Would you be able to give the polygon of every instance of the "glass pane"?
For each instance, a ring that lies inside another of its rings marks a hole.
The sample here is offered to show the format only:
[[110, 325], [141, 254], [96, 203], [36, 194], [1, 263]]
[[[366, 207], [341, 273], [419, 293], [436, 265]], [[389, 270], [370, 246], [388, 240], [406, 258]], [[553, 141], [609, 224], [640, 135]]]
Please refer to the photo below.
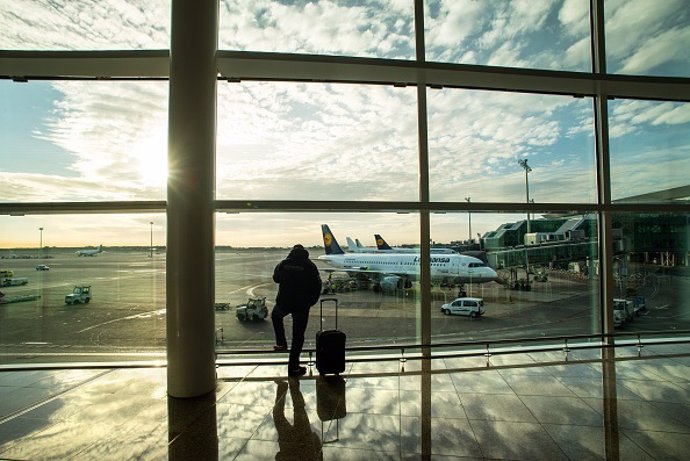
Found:
[[270, 83], [243, 83], [219, 84], [218, 91], [217, 193], [218, 199], [341, 200], [416, 200], [418, 176], [416, 89], [354, 85]]
[[[433, 284], [432, 293], [432, 333], [435, 342], [538, 337], [596, 333], [600, 331], [597, 220], [595, 215], [570, 214], [564, 213], [561, 217], [530, 215], [531, 233], [527, 231], [527, 215], [521, 214], [475, 213], [435, 214], [431, 215], [431, 235], [436, 245], [452, 248], [460, 253], [466, 261], [467, 276], [458, 280], [446, 279]], [[470, 225], [476, 238], [466, 239]], [[491, 271], [495, 272], [493, 277], [483, 276]]]
[[614, 236], [616, 241], [613, 275], [616, 285], [614, 292], [614, 321], [616, 325], [616, 331], [625, 332], [686, 330], [690, 328], [690, 318], [686, 315], [690, 290], [690, 273], [688, 269], [690, 262], [690, 213], [667, 214], [659, 213], [643, 213], [637, 214], [627, 213], [613, 215]]
[[605, 29], [607, 68], [610, 73], [642, 75], [690, 77], [690, 53], [687, 45], [690, 40], [690, 16], [687, 0], [669, 0], [662, 2], [646, 0], [606, 0], [604, 4], [605, 8]]
[[485, 1], [468, 0], [430, 0], [425, 3], [426, 52], [427, 60], [453, 63], [590, 72], [591, 68], [589, 0]]
[[614, 100], [609, 102], [609, 118], [611, 183], [612, 199], [618, 202], [669, 202], [690, 198], [690, 188], [688, 178], [690, 170], [690, 104], [686, 103], [645, 101]]
[[71, 1], [65, 0], [26, 0], [14, 1], [4, 0], [0, 5], [0, 49], [17, 50], [114, 50], [168, 49], [170, 40], [170, 0], [132, 0], [113, 2], [90, 0]]
[[0, 185], [3, 191], [0, 201], [9, 202], [154, 200], [164, 199], [166, 195], [167, 165], [167, 82], [87, 82], [65, 81], [18, 83], [5, 80], [0, 82]]
[[274, 0], [259, 2], [245, 2], [237, 0], [221, 0], [220, 16], [219, 49], [228, 50], [299, 53], [401, 59], [415, 59], [414, 30], [414, 2], [410, 0], [356, 0], [345, 2], [326, 0], [290, 2]]
[[57, 215], [10, 217], [0, 215], [0, 280], [3, 284], [0, 311], [0, 342], [3, 346], [2, 363], [159, 359], [165, 351], [165, 241], [166, 220], [164, 214], [137, 214], [133, 215]]
[[[348, 238], [360, 240], [364, 246], [373, 246], [373, 233], [382, 233], [392, 245], [406, 244], [414, 246], [419, 245], [419, 223], [417, 214], [373, 213], [330, 214], [304, 213], [258, 213], [220, 214], [216, 215], [216, 328], [222, 328], [223, 340], [217, 343], [219, 349], [265, 349], [274, 343], [274, 334], [270, 318], [278, 287], [271, 279], [275, 266], [286, 257], [294, 244], [301, 243], [319, 269], [323, 284], [322, 298], [338, 298], [338, 329], [347, 333], [347, 346], [415, 343], [418, 337], [419, 313], [418, 283], [414, 281], [418, 272], [414, 254], [405, 254], [406, 266], [395, 265], [396, 256], [366, 252], [356, 252], [346, 243]], [[306, 335], [305, 348], [313, 348], [315, 335], [319, 328], [319, 304], [312, 307]], [[240, 320], [236, 308], [258, 297], [260, 306], [251, 304], [251, 314], [260, 318]], [[335, 328], [334, 307], [325, 303], [323, 320], [325, 329]], [[326, 255], [324, 240], [332, 241], [330, 248], [333, 254]], [[327, 224], [330, 232], [323, 232], [321, 224]], [[346, 253], [338, 255], [338, 247]], [[286, 320], [288, 336], [291, 328]]]
[[[434, 201], [461, 201], [469, 199], [473, 202], [593, 202], [597, 201], [593, 128], [592, 101], [587, 98], [450, 89], [428, 91], [429, 117], [430, 194]], [[527, 162], [524, 168], [520, 162]]]

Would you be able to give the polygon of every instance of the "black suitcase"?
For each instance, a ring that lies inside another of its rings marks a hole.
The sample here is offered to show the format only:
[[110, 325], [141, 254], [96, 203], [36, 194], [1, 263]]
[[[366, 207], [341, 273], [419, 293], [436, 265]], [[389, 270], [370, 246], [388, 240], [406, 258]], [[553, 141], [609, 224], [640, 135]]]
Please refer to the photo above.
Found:
[[[337, 330], [337, 317], [338, 299], [327, 298], [320, 301], [320, 330], [316, 334], [316, 368], [320, 375], [333, 374], [337, 375], [345, 371], [345, 348], [346, 336], [344, 332]], [[323, 302], [332, 301], [335, 303], [335, 329], [331, 330], [323, 330]]]

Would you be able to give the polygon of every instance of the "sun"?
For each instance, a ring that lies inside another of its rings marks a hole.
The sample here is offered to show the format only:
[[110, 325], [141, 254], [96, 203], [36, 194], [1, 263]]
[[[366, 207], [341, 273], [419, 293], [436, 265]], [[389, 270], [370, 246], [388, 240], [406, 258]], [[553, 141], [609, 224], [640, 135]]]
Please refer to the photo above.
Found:
[[166, 145], [165, 141], [161, 142], [155, 139], [141, 143], [135, 150], [137, 154], [135, 159], [136, 165], [136, 173], [143, 185], [149, 187], [164, 187], [167, 183], [168, 170]]

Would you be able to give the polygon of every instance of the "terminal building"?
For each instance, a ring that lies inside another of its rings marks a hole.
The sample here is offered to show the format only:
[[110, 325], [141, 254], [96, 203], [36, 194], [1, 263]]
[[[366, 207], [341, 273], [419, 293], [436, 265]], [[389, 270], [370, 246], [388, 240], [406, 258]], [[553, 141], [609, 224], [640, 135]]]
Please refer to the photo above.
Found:
[[[597, 224], [595, 216], [586, 215], [569, 218], [536, 219], [530, 222], [532, 233], [527, 233], [527, 220], [504, 224], [494, 231], [486, 233], [481, 239], [490, 265], [496, 268], [516, 266], [524, 266], [526, 254], [531, 264], [546, 265], [552, 268], [567, 268], [569, 263], [597, 258]], [[667, 267], [688, 266], [690, 250], [690, 235], [688, 231], [688, 215], [670, 215], [650, 214], [631, 217], [624, 214], [613, 215], [614, 254], [618, 257], [624, 256], [628, 261], [650, 263]]]

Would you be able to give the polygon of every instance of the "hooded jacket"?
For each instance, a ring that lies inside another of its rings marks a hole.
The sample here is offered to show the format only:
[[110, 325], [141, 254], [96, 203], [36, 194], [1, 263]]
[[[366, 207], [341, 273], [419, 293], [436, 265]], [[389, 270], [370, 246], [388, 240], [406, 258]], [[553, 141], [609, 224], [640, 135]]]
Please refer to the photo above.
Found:
[[300, 246], [294, 246], [287, 258], [279, 263], [275, 268], [273, 275], [273, 281], [279, 284], [276, 302], [285, 312], [293, 312], [308, 309], [318, 301], [322, 288], [322, 282], [316, 265], [310, 260], [308, 251]]

